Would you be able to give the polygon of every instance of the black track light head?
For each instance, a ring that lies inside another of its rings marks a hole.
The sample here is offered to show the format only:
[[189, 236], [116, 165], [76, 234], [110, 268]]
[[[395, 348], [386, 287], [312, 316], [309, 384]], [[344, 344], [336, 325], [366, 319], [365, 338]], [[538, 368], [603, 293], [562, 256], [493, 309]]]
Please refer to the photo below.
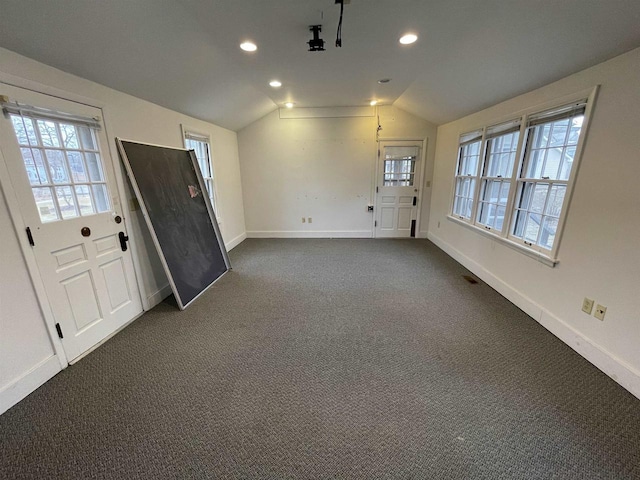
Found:
[[322, 25], [311, 25], [309, 28], [313, 34], [313, 38], [308, 42], [309, 47], [309, 51], [325, 51], [324, 45], [325, 41], [320, 38], [320, 33], [322, 30]]

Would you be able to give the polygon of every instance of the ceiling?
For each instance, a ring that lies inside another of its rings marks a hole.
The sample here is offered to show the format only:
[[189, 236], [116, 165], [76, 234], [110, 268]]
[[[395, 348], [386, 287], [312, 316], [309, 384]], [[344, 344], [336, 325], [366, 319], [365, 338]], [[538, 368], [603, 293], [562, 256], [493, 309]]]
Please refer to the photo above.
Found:
[[[439, 125], [538, 87], [640, 46], [640, 0], [353, 0], [345, 6], [341, 49], [334, 47], [339, 11], [333, 0], [0, 0], [0, 46], [110, 87], [233, 130], [239, 130], [290, 100], [300, 107], [367, 105], [372, 98], [392, 104]], [[322, 24], [326, 52], [307, 52], [311, 24]], [[420, 35], [415, 45], [402, 46], [397, 39], [408, 30]], [[252, 54], [239, 49], [240, 42], [250, 38], [259, 48]], [[284, 86], [273, 90], [267, 83], [276, 77]], [[393, 81], [382, 86], [376, 81], [389, 77]]]

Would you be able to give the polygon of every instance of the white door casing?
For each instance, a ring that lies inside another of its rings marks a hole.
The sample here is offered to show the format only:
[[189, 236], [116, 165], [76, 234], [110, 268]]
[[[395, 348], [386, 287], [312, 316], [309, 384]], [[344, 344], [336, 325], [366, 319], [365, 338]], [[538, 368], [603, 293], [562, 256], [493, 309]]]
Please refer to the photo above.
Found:
[[418, 209], [421, 192], [423, 165], [422, 155], [423, 141], [380, 141], [378, 153], [376, 180], [376, 199], [375, 206], [376, 210], [374, 232], [376, 238], [407, 238], [412, 236], [412, 226], [414, 237], [417, 219]]
[[[117, 190], [113, 163], [110, 157], [104, 127], [89, 135], [85, 128], [86, 141], [74, 140], [71, 146], [63, 145], [60, 124], [57, 131], [59, 139], [45, 142], [39, 132], [29, 138], [30, 148], [26, 148], [24, 139], [19, 143], [12, 119], [7, 114], [0, 116], [0, 144], [14, 192], [20, 206], [20, 213], [33, 238], [32, 249], [51, 311], [63, 334], [62, 344], [68, 359], [72, 361], [123, 326], [143, 311], [130, 250], [122, 251], [119, 236], [120, 231], [126, 235], [125, 222], [116, 223], [116, 217], [122, 216]], [[101, 109], [0, 83], [0, 94], [9, 97], [10, 101], [85, 117], [102, 118]], [[53, 163], [42, 162], [39, 167], [33, 166], [29, 177], [22, 154], [29, 151], [40, 158], [58, 158], [60, 174], [53, 174]], [[36, 204], [32, 186], [55, 194], [63, 190], [72, 194]], [[98, 208], [98, 199], [95, 195], [102, 191], [102, 184], [106, 189], [106, 199], [102, 197], [102, 209]], [[100, 177], [99, 183], [91, 183], [89, 172], [92, 167]], [[85, 186], [83, 181], [95, 196], [79, 197]], [[33, 180], [33, 170], [39, 168], [43, 177], [39, 180]], [[27, 233], [18, 232], [21, 241], [28, 242]], [[84, 236], [81, 232], [84, 227], [90, 230], [89, 236]], [[82, 137], [80, 131], [69, 127], [78, 137]], [[63, 217], [57, 220], [45, 221], [56, 216]], [[89, 213], [92, 208], [100, 213]], [[93, 143], [84, 149], [85, 143]]]

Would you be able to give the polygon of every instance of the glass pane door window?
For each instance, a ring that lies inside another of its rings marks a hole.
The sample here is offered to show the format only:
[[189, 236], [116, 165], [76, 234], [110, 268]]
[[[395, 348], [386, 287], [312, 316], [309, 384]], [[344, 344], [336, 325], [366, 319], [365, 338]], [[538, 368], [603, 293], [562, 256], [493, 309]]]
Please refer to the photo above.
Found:
[[95, 130], [86, 126], [81, 126], [49, 119], [9, 114], [19, 144], [22, 158], [27, 174], [40, 219], [43, 223], [68, 219], [110, 211], [111, 208], [104, 170]]
[[416, 159], [395, 159], [393, 160], [384, 160], [384, 175], [383, 186], [414, 186], [415, 174]]

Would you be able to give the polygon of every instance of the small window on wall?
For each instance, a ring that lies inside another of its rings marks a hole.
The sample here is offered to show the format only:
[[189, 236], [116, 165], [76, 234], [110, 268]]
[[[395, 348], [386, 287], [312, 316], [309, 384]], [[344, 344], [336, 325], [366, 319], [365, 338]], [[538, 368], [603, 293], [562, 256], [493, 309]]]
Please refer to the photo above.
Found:
[[24, 164], [41, 221], [44, 223], [64, 220], [111, 211], [109, 195], [96, 133], [99, 124], [82, 124], [19, 112], [9, 114], [19, 144]]
[[202, 176], [204, 180], [210, 200], [216, 216], [219, 216], [216, 199], [217, 197], [215, 187], [215, 177], [211, 155], [210, 140], [208, 136], [190, 131], [183, 127], [183, 133], [185, 148], [189, 150], [194, 150]]
[[384, 186], [413, 186], [415, 179], [415, 172], [417, 156], [419, 151], [418, 147], [388, 146], [384, 148]]

